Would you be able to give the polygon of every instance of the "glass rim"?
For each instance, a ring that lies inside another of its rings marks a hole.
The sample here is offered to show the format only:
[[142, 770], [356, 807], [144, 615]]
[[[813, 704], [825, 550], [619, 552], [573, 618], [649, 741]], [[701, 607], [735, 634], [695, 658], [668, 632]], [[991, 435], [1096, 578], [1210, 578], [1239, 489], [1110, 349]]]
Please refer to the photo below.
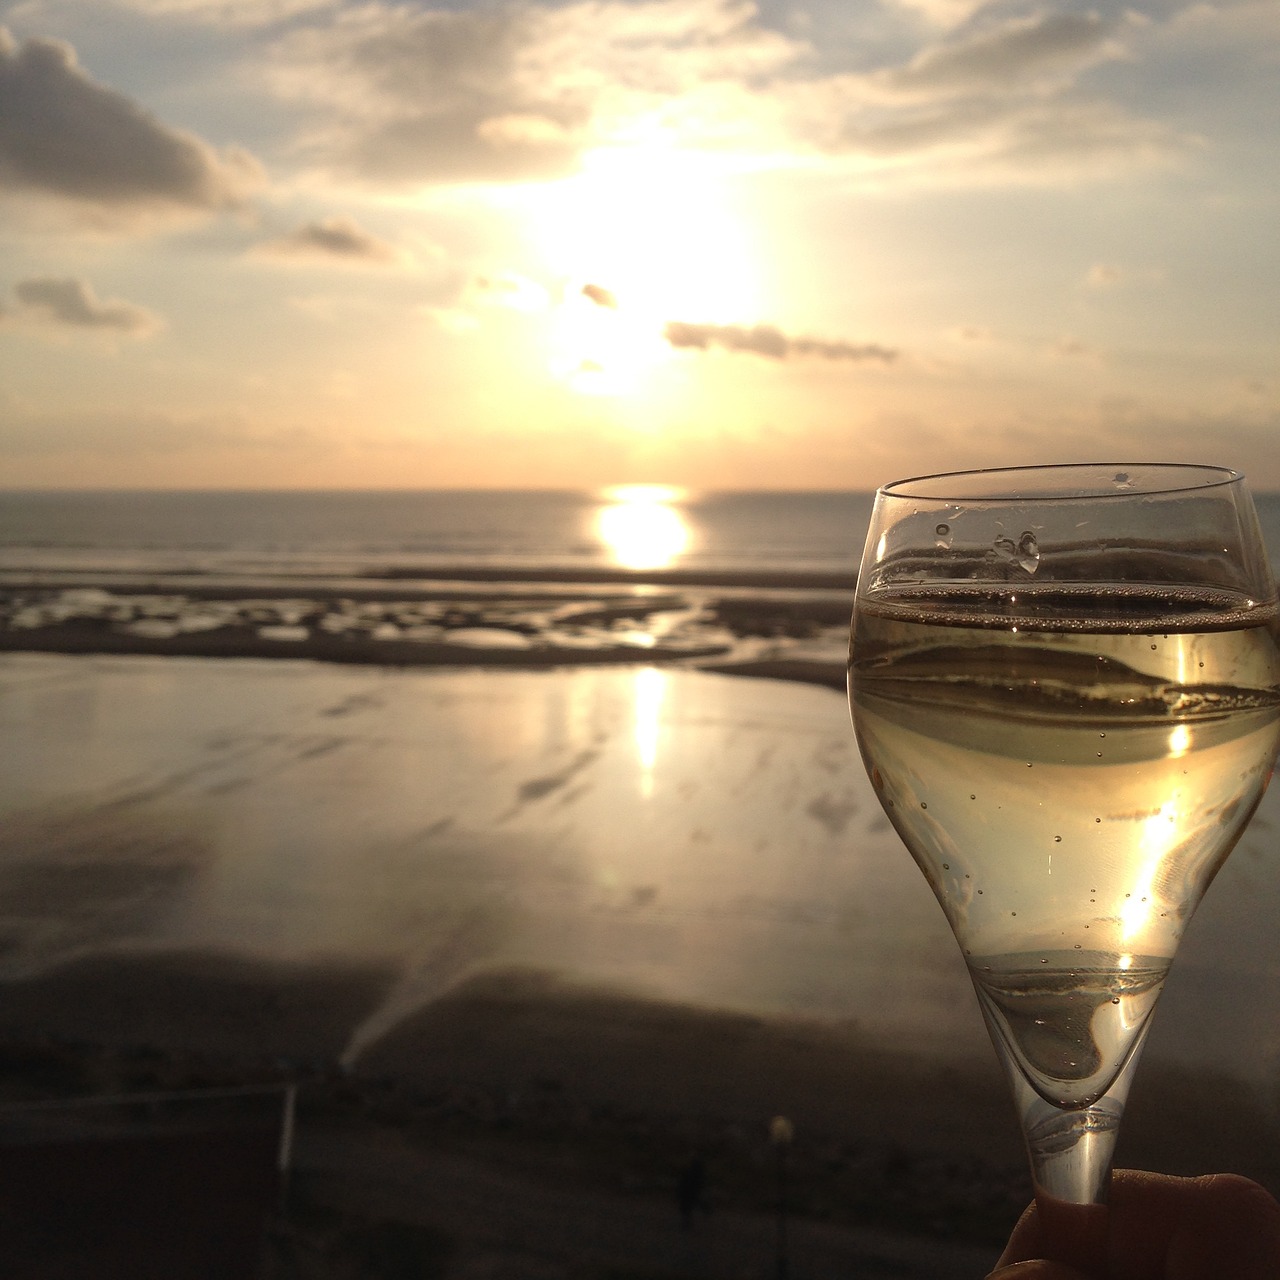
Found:
[[[1095, 462], [1032, 464], [991, 468], [976, 468], [919, 475], [889, 482], [877, 489], [877, 496], [940, 502], [973, 502], [1016, 501], [1032, 503], [1111, 500], [1185, 493], [1233, 485], [1245, 480], [1244, 473], [1220, 465], [1172, 462]], [[1019, 492], [1016, 486], [994, 487], [987, 493], [963, 492], [963, 484], [953, 493], [939, 482], [972, 480], [978, 477], [1011, 477], [1016, 474], [1060, 474], [1071, 472], [1113, 472], [1128, 479], [1127, 471], [1134, 471], [1170, 475], [1170, 482], [1124, 488], [1102, 487], [1100, 483], [1083, 486], [1076, 492]], [[1179, 483], [1172, 480], [1172, 473], [1183, 473], [1185, 479]]]

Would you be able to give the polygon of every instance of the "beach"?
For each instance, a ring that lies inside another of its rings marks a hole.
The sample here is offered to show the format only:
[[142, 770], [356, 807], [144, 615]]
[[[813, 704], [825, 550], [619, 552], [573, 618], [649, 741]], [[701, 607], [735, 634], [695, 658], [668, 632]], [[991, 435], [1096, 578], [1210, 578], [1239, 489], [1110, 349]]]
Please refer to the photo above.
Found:
[[[691, 1148], [709, 1152], [727, 1250], [771, 1223], [769, 1120], [792, 1119], [796, 1216], [845, 1242], [812, 1246], [839, 1275], [840, 1248], [867, 1250], [865, 1231], [886, 1231], [908, 1255], [920, 1240], [942, 1241], [957, 1260], [989, 1256], [1029, 1194], [1014, 1119], [957, 950], [925, 883], [882, 816], [862, 770], [843, 698], [817, 678], [821, 660], [789, 657], [775, 670], [757, 652], [737, 672], [697, 669], [698, 656], [651, 662], [489, 664], [400, 666], [252, 658], [12, 653], [0, 658], [0, 736], [13, 745], [0, 772], [1, 1033], [14, 1097], [31, 1097], [52, 1060], [75, 1092], [285, 1078], [307, 1082], [297, 1158], [315, 1194], [364, 1220], [379, 1144], [398, 1144], [388, 1206], [446, 1159], [557, 1197], [563, 1215], [582, 1193], [614, 1195], [627, 1226], [637, 1204], [671, 1227], [674, 1177]], [[1235, 1168], [1277, 1187], [1275, 889], [1266, 867], [1280, 798], [1272, 794], [1214, 887], [1188, 935], [1161, 1005], [1122, 1137], [1121, 1162], [1182, 1172]], [[647, 1274], [704, 1274], [668, 1256]], [[891, 1274], [950, 1275], [920, 1259]], [[776, 679], [798, 661], [809, 680]]]
[[[286, 1197], [270, 1228], [272, 1277], [775, 1276], [781, 1206], [793, 1277], [965, 1277], [985, 1274], [1031, 1191], [1013, 1111], [955, 942], [924, 880], [885, 819], [860, 762], [843, 691], [853, 576], [848, 515], [867, 512], [866, 495], [743, 495], [659, 509], [641, 501], [639, 534], [683, 518], [688, 552], [645, 565], [601, 533], [626, 507], [559, 495], [262, 495], [35, 497], [7, 508], [0, 591], [0, 1100], [9, 1105], [238, 1087], [296, 1088], [297, 1124]], [[1278, 888], [1270, 867], [1280, 814], [1276, 792], [1262, 806], [1187, 933], [1147, 1046], [1120, 1140], [1119, 1163], [1185, 1173], [1231, 1168], [1280, 1190]], [[676, 1194], [694, 1166], [705, 1181], [688, 1222]], [[788, 1144], [770, 1142], [777, 1116], [792, 1126]]]

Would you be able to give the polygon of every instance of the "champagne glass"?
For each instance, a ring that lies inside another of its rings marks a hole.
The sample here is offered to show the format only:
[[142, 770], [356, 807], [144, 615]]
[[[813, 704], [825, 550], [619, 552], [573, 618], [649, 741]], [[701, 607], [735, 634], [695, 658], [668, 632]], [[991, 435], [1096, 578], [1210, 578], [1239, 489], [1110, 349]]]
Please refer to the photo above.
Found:
[[1280, 651], [1275, 588], [1251, 499], [1241, 475], [1223, 468], [1168, 464], [1090, 464], [973, 471], [899, 481], [878, 491], [858, 580], [849, 663], [849, 698], [860, 749], [879, 801], [929, 882], [962, 949], [988, 1030], [1012, 1087], [1042, 1218], [1058, 1260], [1105, 1275], [1105, 1201], [1121, 1115], [1156, 1002], [1188, 920], [1263, 796], [1280, 737]]

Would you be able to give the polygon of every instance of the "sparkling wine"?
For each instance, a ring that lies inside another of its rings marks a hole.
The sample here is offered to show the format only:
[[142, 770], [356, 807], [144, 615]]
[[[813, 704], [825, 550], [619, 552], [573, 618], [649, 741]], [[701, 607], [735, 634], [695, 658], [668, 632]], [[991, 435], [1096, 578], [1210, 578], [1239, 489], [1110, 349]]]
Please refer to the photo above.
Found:
[[1129, 1054], [1139, 1044], [1169, 968], [1170, 960], [1074, 950], [1060, 953], [1031, 953], [970, 959], [969, 967], [989, 1029], [1029, 1083], [1044, 1100], [1058, 1107], [1086, 1107], [1105, 1094]]
[[919, 590], [859, 605], [851, 653], [850, 692], [861, 750], [881, 803], [934, 890], [962, 946], [995, 1042], [1040, 1096], [1057, 1107], [1085, 1107], [1104, 1094], [1141, 1041], [1182, 930], [1262, 796], [1280, 737], [1280, 654], [1273, 617], [1228, 593], [1052, 588], [1014, 596], [1001, 588], [953, 588], [935, 598]]

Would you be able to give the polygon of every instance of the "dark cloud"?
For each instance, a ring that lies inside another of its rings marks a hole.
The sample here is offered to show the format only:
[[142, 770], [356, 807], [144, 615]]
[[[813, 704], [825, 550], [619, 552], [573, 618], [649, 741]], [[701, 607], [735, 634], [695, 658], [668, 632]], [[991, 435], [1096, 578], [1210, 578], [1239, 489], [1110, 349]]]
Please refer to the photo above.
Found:
[[794, 356], [846, 361], [890, 363], [899, 358], [898, 350], [874, 344], [857, 344], [804, 337], [796, 338], [789, 337], [773, 326], [759, 325], [750, 328], [732, 325], [694, 324], [672, 321], [665, 326], [664, 336], [673, 347], [706, 350], [714, 346], [733, 352], [749, 353], [783, 361]]
[[245, 152], [233, 149], [220, 155], [194, 135], [167, 127], [126, 96], [91, 79], [78, 65], [73, 48], [59, 41], [33, 38], [18, 46], [8, 31], [0, 26], [0, 189], [32, 192], [110, 208], [164, 206], [203, 210], [234, 206], [262, 177], [258, 164]]
[[119, 300], [99, 300], [88, 281], [69, 278], [35, 278], [18, 282], [13, 289], [22, 311], [44, 321], [65, 327], [107, 331], [132, 336], [146, 336], [158, 327], [157, 317], [145, 308]]
[[599, 306], [609, 309], [617, 309], [618, 303], [616, 296], [605, 287], [592, 283], [583, 284], [581, 294]]
[[257, 252], [272, 257], [355, 263], [384, 264], [396, 261], [400, 256], [394, 247], [361, 228], [353, 219], [342, 215], [306, 223], [282, 238], [260, 245]]

